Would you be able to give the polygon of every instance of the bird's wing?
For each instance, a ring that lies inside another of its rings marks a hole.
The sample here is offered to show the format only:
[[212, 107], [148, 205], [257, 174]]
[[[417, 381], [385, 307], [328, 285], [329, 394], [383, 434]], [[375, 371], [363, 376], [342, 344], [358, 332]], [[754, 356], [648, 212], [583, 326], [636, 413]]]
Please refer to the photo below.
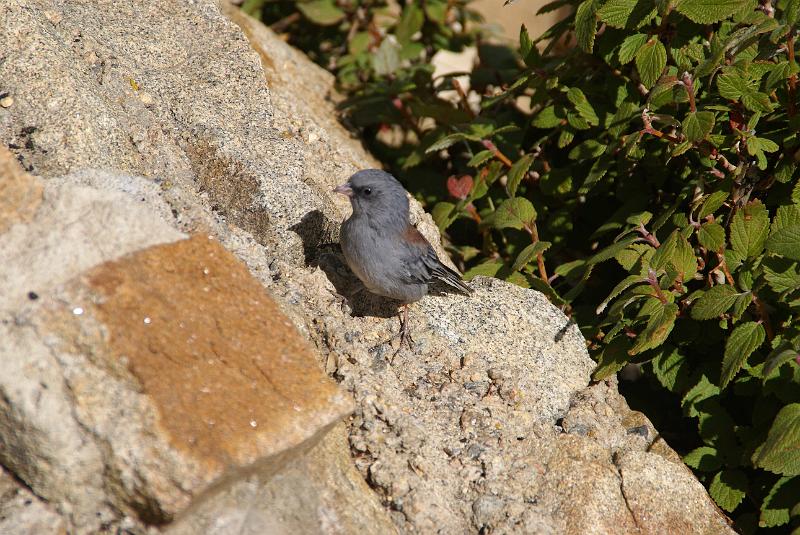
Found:
[[431, 245], [423, 235], [413, 226], [409, 225], [403, 236], [408, 254], [405, 265], [409, 278], [415, 282], [428, 284], [436, 279], [468, 295], [472, 290], [462, 279], [458, 273], [445, 265], [440, 261]]

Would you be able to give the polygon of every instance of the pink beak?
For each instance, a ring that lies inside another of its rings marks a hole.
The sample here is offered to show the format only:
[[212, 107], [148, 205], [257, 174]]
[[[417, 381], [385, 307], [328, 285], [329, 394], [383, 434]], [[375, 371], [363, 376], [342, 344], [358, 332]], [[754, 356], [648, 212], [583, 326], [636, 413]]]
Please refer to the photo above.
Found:
[[342, 194], [348, 197], [352, 197], [353, 195], [353, 190], [349, 183], [345, 183], [341, 185], [340, 185], [333, 189], [334, 192]]

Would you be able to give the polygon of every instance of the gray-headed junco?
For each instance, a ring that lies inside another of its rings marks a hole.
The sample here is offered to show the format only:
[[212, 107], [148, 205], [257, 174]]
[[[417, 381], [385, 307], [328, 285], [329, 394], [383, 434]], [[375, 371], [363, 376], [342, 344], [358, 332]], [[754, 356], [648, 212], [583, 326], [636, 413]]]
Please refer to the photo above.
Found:
[[346, 183], [336, 187], [333, 191], [349, 196], [354, 213], [341, 225], [341, 248], [349, 266], [369, 291], [375, 294], [400, 301], [403, 308], [403, 316], [401, 322], [401, 346], [408, 333], [407, 326], [408, 304], [417, 301], [427, 294], [429, 285], [436, 279], [468, 295], [472, 291], [465, 283], [459, 274], [442, 263], [427, 240], [409, 221], [409, 201], [404, 187], [389, 173], [376, 169], [366, 169], [353, 174]]

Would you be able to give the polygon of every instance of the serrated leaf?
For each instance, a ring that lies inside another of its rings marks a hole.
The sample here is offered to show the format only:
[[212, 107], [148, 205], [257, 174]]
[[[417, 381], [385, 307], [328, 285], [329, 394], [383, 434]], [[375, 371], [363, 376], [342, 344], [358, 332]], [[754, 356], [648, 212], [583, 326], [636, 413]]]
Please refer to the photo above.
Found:
[[756, 154], [757, 151], [762, 151], [770, 153], [775, 152], [779, 150], [779, 146], [774, 142], [768, 139], [756, 137], [755, 136], [748, 139], [747, 144], [748, 152], [752, 155]]
[[597, 25], [596, 8], [596, 0], [584, 0], [578, 7], [575, 13], [575, 34], [578, 45], [583, 51], [588, 52], [592, 51], [595, 38]]
[[691, 317], [696, 320], [707, 320], [717, 318], [727, 311], [735, 302], [737, 294], [734, 288], [729, 285], [716, 285], [701, 295], [702, 296], [693, 303], [691, 311]]
[[745, 361], [765, 340], [765, 332], [764, 328], [761, 324], [750, 321], [738, 325], [731, 333], [726, 341], [720, 379], [720, 388], [724, 389], [741, 368]]
[[574, 139], [574, 132], [570, 130], [565, 129], [560, 132], [558, 141], [557, 142], [557, 146], [560, 148], [564, 148], [570, 144]]
[[686, 135], [688, 141], [693, 142], [699, 141], [705, 139], [712, 130], [715, 123], [715, 118], [713, 112], [707, 111], [693, 112], [688, 113], [682, 124], [684, 134]]
[[667, 58], [665, 46], [657, 39], [653, 38], [640, 48], [637, 53], [635, 59], [636, 65], [642, 84], [649, 89], [654, 85], [661, 75], [666, 65]]
[[431, 212], [431, 215], [438, 228], [443, 232], [448, 228], [457, 217], [455, 210], [455, 206], [453, 203], [445, 202], [440, 202], [436, 204]]
[[717, 252], [721, 251], [725, 244], [725, 235], [724, 228], [716, 222], [712, 223], [707, 222], [702, 224], [698, 232], [698, 239], [701, 245], [711, 252]]
[[747, 0], [679, 0], [675, 6], [677, 11], [696, 23], [703, 24], [711, 24], [726, 18], [740, 10], [747, 4]]
[[592, 374], [593, 381], [600, 381], [614, 374], [624, 367], [630, 359], [628, 352], [630, 345], [629, 341], [624, 337], [617, 337], [610, 343], [605, 346], [599, 357], [597, 366]]
[[515, 196], [519, 185], [530, 167], [534, 159], [534, 154], [526, 154], [514, 163], [510, 169], [507, 176], [507, 188], [508, 192], [511, 197]]
[[618, 53], [618, 57], [621, 64], [625, 65], [633, 60], [637, 52], [647, 41], [649, 36], [647, 34], [637, 33], [625, 38], [620, 46]]
[[623, 29], [623, 28], [632, 29], [639, 28], [651, 20], [656, 14], [655, 6], [651, 0], [609, 0], [597, 11], [597, 15], [600, 19], [611, 27]]
[[607, 145], [600, 143], [594, 139], [589, 139], [572, 148], [568, 155], [569, 159], [579, 161], [596, 158], [605, 152]]
[[551, 242], [542, 241], [538, 241], [527, 246], [519, 253], [512, 267], [512, 271], [518, 271], [534, 259], [538, 254], [543, 252], [551, 246]]
[[530, 225], [535, 221], [537, 214], [535, 209], [529, 200], [521, 197], [509, 198], [501, 204], [494, 213], [491, 221], [493, 226], [498, 229], [509, 228], [522, 229]]
[[657, 249], [650, 262], [652, 268], [657, 270], [665, 268], [675, 252], [676, 244], [676, 238], [678, 234], [678, 230], [675, 230], [665, 239]]
[[763, 371], [763, 376], [765, 379], [776, 369], [785, 363], [795, 359], [798, 355], [798, 351], [792, 347], [790, 343], [784, 342], [772, 351], [765, 360]]
[[410, 42], [415, 33], [421, 30], [424, 23], [424, 13], [416, 3], [412, 2], [406, 4], [404, 8], [395, 30], [395, 36], [400, 43], [405, 43]]
[[573, 104], [580, 115], [589, 125], [599, 125], [599, 119], [594, 109], [586, 97], [582, 90], [576, 87], [573, 87], [568, 90], [567, 95], [568, 100]]
[[519, 37], [520, 47], [520, 52], [523, 59], [526, 59], [533, 49], [534, 47], [533, 41], [531, 39], [528, 31], [525, 25], [523, 23], [520, 27], [520, 33]]
[[683, 457], [684, 463], [693, 468], [700, 471], [709, 472], [717, 470], [722, 466], [723, 462], [716, 449], [708, 446], [701, 446], [691, 451]]
[[734, 250], [746, 258], [754, 257], [760, 255], [763, 251], [769, 228], [769, 216], [767, 210], [759, 200], [745, 206], [734, 215], [730, 229], [730, 241]]
[[780, 257], [768, 257], [763, 259], [762, 264], [765, 279], [773, 290], [777, 293], [796, 290], [800, 287], [800, 269], [795, 261]]
[[553, 128], [561, 124], [561, 123], [566, 117], [558, 115], [555, 106], [551, 105], [542, 109], [532, 120], [532, 125], [537, 128], [548, 129]]
[[790, 521], [792, 515], [792, 511], [800, 505], [800, 477], [795, 476], [793, 477], [784, 477], [778, 480], [772, 487], [762, 503], [759, 521], [759, 526], [769, 528], [785, 525]]
[[[428, 153], [439, 151], [449, 147], [461, 141], [473, 138], [474, 137], [463, 133], [453, 133], [455, 134], [450, 134], [438, 140], [429, 146], [425, 152]], [[477, 141], [477, 138], [473, 139]]]
[[464, 273], [464, 279], [468, 281], [477, 276], [495, 277], [497, 274], [504, 266], [503, 262], [499, 260], [490, 260], [475, 266]]
[[478, 167], [485, 162], [493, 157], [494, 153], [489, 150], [485, 150], [477, 153], [467, 162], [467, 166], [472, 167]]
[[615, 298], [624, 291], [635, 284], [647, 282], [641, 275], [629, 275], [615, 286], [610, 293], [596, 309], [596, 313], [599, 315], [604, 311], [609, 302]]
[[748, 484], [748, 480], [746, 475], [742, 470], [735, 469], [718, 472], [714, 477], [709, 487], [709, 493], [717, 504], [723, 509], [728, 512], [732, 512], [740, 504], [746, 493]]
[[666, 303], [657, 310], [650, 318], [645, 329], [637, 337], [633, 348], [629, 349], [629, 354], [633, 356], [649, 349], [657, 347], [663, 343], [673, 329], [675, 320], [679, 309], [677, 304], [673, 303]]
[[[742, 316], [744, 312], [751, 303], [753, 299], [753, 294], [749, 291], [747, 291], [738, 295], [737, 295], [736, 299], [731, 310], [732, 317], [737, 320]], [[740, 287], [741, 285], [741, 277], [740, 280]]]
[[769, 253], [776, 254], [792, 260], [800, 260], [800, 225], [795, 224], [781, 228], [773, 233], [766, 241], [766, 248]]
[[766, 441], [755, 452], [752, 457], [754, 465], [777, 474], [788, 476], [800, 475], [800, 423], [800, 403], [793, 403], [785, 406], [779, 411], [770, 429]]
[[624, 250], [636, 240], [636, 237], [629, 237], [612, 244], [598, 252], [587, 261], [588, 265], [599, 263], [615, 257], [620, 252]]
[[706, 375], [701, 375], [697, 383], [689, 389], [681, 400], [681, 404], [684, 410], [684, 414], [689, 417], [696, 417], [700, 415], [697, 407], [704, 401], [715, 396], [719, 395], [720, 391], [719, 387], [709, 381]]
[[306, 2], [297, 2], [296, 7], [305, 17], [315, 24], [326, 26], [335, 25], [344, 19], [346, 13], [338, 7], [336, 5], [333, 0], [314, 0]]
[[698, 218], [702, 219], [711, 214], [721, 207], [728, 196], [728, 193], [724, 191], [715, 191], [708, 195], [703, 202], [698, 214]]
[[673, 393], [677, 393], [686, 388], [690, 375], [690, 367], [685, 356], [680, 353], [679, 349], [668, 346], [664, 346], [656, 357], [651, 361], [653, 371], [661, 385]]
[[783, 205], [778, 207], [770, 229], [772, 233], [787, 227], [795, 225], [800, 225], [800, 205], [793, 204], [791, 205]]

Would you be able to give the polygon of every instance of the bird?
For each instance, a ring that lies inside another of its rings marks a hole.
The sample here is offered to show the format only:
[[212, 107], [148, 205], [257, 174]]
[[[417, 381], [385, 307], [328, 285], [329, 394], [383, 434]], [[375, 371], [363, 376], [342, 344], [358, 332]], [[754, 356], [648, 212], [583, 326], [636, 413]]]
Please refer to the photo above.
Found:
[[441, 262], [428, 240], [409, 221], [409, 202], [406, 190], [394, 176], [380, 169], [364, 169], [350, 176], [347, 182], [336, 187], [333, 191], [348, 197], [352, 206], [352, 215], [341, 224], [340, 245], [346, 261], [351, 270], [371, 293], [387, 298], [400, 301], [402, 310], [400, 334], [400, 349], [409, 335], [408, 322], [408, 306], [428, 294], [429, 286], [437, 280], [468, 296], [473, 291], [463, 280], [461, 275]]

